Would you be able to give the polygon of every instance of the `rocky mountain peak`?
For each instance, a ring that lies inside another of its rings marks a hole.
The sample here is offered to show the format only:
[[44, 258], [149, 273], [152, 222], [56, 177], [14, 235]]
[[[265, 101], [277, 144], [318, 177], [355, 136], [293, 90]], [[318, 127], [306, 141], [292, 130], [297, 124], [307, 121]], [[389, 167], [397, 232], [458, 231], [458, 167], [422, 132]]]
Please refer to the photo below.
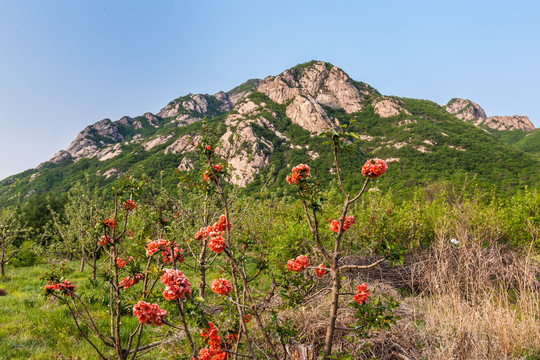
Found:
[[512, 116], [494, 116], [488, 117], [483, 109], [477, 104], [467, 99], [454, 98], [448, 102], [445, 108], [446, 110], [462, 120], [470, 122], [477, 126], [487, 127], [498, 131], [513, 130], [517, 130], [530, 131], [535, 129], [535, 127], [527, 116], [520, 116], [516, 115]]
[[320, 61], [313, 61], [308, 63], [299, 65], [290, 69], [275, 77], [267, 77], [258, 86], [257, 90], [263, 93], [277, 103], [282, 104], [294, 98], [299, 95], [311, 100], [312, 99], [320, 105], [327, 106], [336, 109], [344, 109], [347, 113], [351, 113], [359, 111], [364, 107], [364, 99], [363, 95], [345, 72], [332, 64]]
[[481, 122], [487, 118], [485, 111], [477, 104], [468, 99], [452, 98], [448, 103], [445, 108], [448, 112], [453, 114], [457, 117], [463, 120], [473, 122], [476, 126]]

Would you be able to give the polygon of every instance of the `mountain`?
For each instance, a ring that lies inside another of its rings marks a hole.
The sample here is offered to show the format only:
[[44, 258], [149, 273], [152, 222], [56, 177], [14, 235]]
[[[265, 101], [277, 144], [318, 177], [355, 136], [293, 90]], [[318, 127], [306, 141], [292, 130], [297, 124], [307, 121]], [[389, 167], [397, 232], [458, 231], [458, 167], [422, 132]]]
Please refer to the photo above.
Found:
[[353, 80], [344, 71], [333, 65], [322, 61], [313, 61], [293, 67], [276, 76], [250, 80], [229, 91], [213, 94], [189, 94], [172, 101], [155, 114], [147, 113], [133, 118], [125, 116], [116, 121], [105, 119], [85, 128], [68, 147], [37, 167], [11, 177], [0, 182], [0, 204], [9, 203], [9, 197], [16, 192], [29, 196], [42, 193], [67, 191], [75, 182], [85, 181], [86, 173], [91, 186], [107, 188], [122, 174], [144, 172], [153, 177], [160, 177], [164, 185], [173, 188], [178, 181], [174, 170], [199, 170], [195, 146], [200, 136], [202, 118], [207, 118], [209, 127], [215, 130], [220, 138], [219, 154], [226, 158], [229, 164], [230, 182], [250, 192], [265, 180], [274, 188], [284, 187], [288, 166], [307, 162], [322, 181], [330, 180], [332, 154], [318, 135], [330, 128], [351, 123], [351, 129], [360, 135], [360, 142], [351, 153], [343, 154], [343, 171], [353, 189], [361, 185], [362, 179], [359, 168], [367, 158], [380, 157], [391, 163], [388, 175], [378, 183], [378, 187], [423, 185], [432, 181], [474, 175], [479, 181], [495, 185], [501, 189], [511, 189], [536, 183], [540, 176], [540, 160], [506, 143], [492, 132], [517, 128], [524, 132], [532, 126], [526, 117], [487, 117], [480, 106], [468, 100], [454, 99], [444, 108], [430, 101], [383, 95], [367, 84]]

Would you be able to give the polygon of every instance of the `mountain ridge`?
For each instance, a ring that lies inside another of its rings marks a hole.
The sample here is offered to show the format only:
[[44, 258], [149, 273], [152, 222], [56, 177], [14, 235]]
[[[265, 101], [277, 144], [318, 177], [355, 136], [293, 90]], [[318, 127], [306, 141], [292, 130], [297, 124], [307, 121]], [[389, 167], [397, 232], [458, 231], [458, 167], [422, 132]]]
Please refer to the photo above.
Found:
[[[220, 153], [230, 164], [230, 183], [242, 187], [248, 187], [273, 166], [282, 170], [291, 161], [312, 161], [327, 164], [326, 152], [315, 137], [330, 128], [349, 123], [351, 118], [359, 119], [353, 126], [360, 136], [360, 150], [353, 155], [360, 159], [368, 154], [401, 164], [401, 172], [408, 173], [403, 164], [422, 155], [434, 163], [441, 156], [453, 159], [482, 156], [477, 154], [481, 147], [471, 143], [471, 139], [495, 147], [499, 158], [506, 158], [510, 154], [515, 158], [522, 157], [529, 167], [535, 160], [519, 153], [485, 132], [487, 117], [479, 105], [465, 99], [453, 99], [444, 107], [431, 102], [383, 95], [369, 85], [352, 79], [341, 69], [327, 62], [311, 61], [286, 70], [275, 76], [269, 76], [264, 79], [251, 79], [227, 92], [221, 91], [213, 95], [203, 94], [190, 94], [174, 99], [155, 114], [147, 113], [133, 118], [125, 116], [116, 121], [105, 119], [86, 127], [68, 147], [34, 169], [14, 176], [27, 185], [19, 187], [28, 194], [34, 183], [43, 191], [69, 187], [69, 183], [56, 184], [50, 174], [45, 178], [41, 175], [49, 173], [61, 173], [74, 179], [80, 179], [79, 171], [94, 171], [96, 185], [129, 171], [137, 164], [165, 162], [184, 171], [196, 169], [194, 141], [197, 141], [201, 120], [206, 117], [220, 133]], [[490, 174], [486, 168], [479, 173], [493, 179], [499, 177], [513, 180], [516, 185], [532, 177], [525, 174], [522, 181], [514, 175]], [[498, 119], [521, 124], [523, 120], [512, 118]], [[471, 171], [457, 162], [455, 166], [463, 171]], [[10, 182], [5, 180], [0, 183], [0, 188]], [[463, 131], [469, 135], [469, 139], [462, 135]]]

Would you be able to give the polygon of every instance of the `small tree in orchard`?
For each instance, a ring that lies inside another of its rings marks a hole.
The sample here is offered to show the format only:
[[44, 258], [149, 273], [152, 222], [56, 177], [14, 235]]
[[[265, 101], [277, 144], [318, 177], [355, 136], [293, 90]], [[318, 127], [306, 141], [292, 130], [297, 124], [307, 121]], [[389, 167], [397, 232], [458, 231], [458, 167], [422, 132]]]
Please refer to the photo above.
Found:
[[5, 275], [5, 266], [9, 261], [20, 254], [24, 248], [24, 247], [16, 245], [16, 241], [24, 231], [20, 216], [17, 211], [17, 207], [0, 210], [0, 274], [3, 278]]
[[115, 220], [103, 219], [104, 209], [100, 208], [105, 202], [95, 191], [91, 191], [87, 182], [86, 186], [78, 184], [69, 190], [62, 218], [58, 213], [51, 209], [54, 225], [60, 237], [57, 248], [58, 253], [66, 255], [68, 259], [76, 258], [80, 258], [80, 271], [83, 271], [86, 263], [92, 270], [92, 279], [96, 281], [97, 271], [102, 264], [98, 262], [103, 249], [100, 245], [98, 241], [103, 231], [103, 226], [108, 227], [110, 221]]
[[351, 305], [357, 309], [358, 326], [351, 328], [337, 328], [336, 323], [338, 315], [340, 296], [352, 296], [347, 293], [342, 293], [342, 276], [350, 270], [355, 269], [359, 270], [371, 268], [379, 264], [386, 259], [393, 261], [401, 261], [401, 255], [391, 244], [385, 243], [382, 248], [383, 256], [379, 259], [371, 263], [363, 265], [345, 264], [342, 258], [343, 246], [343, 235], [356, 221], [354, 216], [348, 214], [350, 206], [362, 196], [371, 180], [383, 175], [387, 169], [387, 165], [382, 159], [373, 159], [368, 161], [362, 166], [361, 171], [366, 178], [362, 188], [357, 194], [349, 194], [344, 186], [339, 161], [339, 153], [350, 151], [352, 144], [347, 138], [351, 137], [358, 138], [356, 134], [337, 129], [333, 129], [322, 135], [330, 140], [326, 143], [332, 146], [335, 168], [339, 186], [344, 199], [340, 217], [336, 220], [329, 219], [330, 223], [328, 230], [334, 234], [334, 240], [330, 247], [323, 240], [320, 220], [322, 211], [322, 200], [318, 181], [314, 181], [309, 165], [301, 164], [293, 167], [291, 174], [287, 176], [287, 183], [298, 188], [298, 196], [303, 206], [305, 217], [319, 254], [323, 261], [320, 265], [310, 268], [310, 262], [305, 256], [301, 255], [287, 263], [288, 270], [294, 272], [300, 272], [306, 269], [313, 269], [317, 277], [324, 277], [328, 272], [331, 277], [332, 289], [331, 293], [332, 301], [330, 306], [324, 343], [323, 358], [327, 359], [331, 357], [336, 330], [355, 331], [363, 336], [367, 336], [370, 330], [382, 327], [386, 328], [395, 321], [391, 311], [399, 304], [392, 299], [383, 302], [378, 298], [369, 303], [370, 294], [367, 283], [359, 284]]
[[[114, 350], [114, 356], [119, 360], [134, 359], [161, 345], [163, 341], [153, 342], [142, 344], [144, 326], [158, 326], [165, 324], [178, 328], [174, 323], [166, 320], [167, 312], [150, 300], [155, 299], [156, 284], [161, 281], [165, 288], [162, 295], [166, 300], [178, 303], [182, 327], [194, 353], [195, 349], [184, 317], [181, 301], [191, 293], [191, 284], [176, 266], [183, 261], [183, 250], [177, 247], [175, 243], [159, 240], [145, 244], [146, 254], [133, 256], [128, 252], [137, 247], [133, 236], [129, 235], [129, 219], [136, 210], [135, 196], [142, 188], [146, 180], [137, 181], [128, 177], [116, 191], [112, 216], [98, 223], [103, 235], [97, 241], [107, 255], [108, 267], [102, 275], [109, 288], [108, 308], [109, 324], [108, 328], [99, 327], [100, 321], [94, 318], [88, 306], [77, 293], [76, 286], [66, 279], [57, 271], [46, 274], [45, 278], [48, 282], [45, 288], [45, 295], [57, 298], [67, 306], [81, 335], [90, 343], [101, 359], [109, 359], [111, 354], [102, 348]], [[129, 326], [129, 321], [121, 321], [127, 317], [136, 316], [139, 321], [138, 325], [128, 330], [127, 336], [121, 329]], [[132, 311], [125, 312], [132, 302]], [[164, 268], [165, 264], [173, 267], [168, 269]]]

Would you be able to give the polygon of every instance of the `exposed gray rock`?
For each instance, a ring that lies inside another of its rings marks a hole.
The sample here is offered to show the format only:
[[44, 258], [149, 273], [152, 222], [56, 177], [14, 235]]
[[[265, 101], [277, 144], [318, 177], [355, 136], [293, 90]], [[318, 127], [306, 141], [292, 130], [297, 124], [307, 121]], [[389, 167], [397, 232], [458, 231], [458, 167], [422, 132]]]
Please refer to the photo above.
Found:
[[477, 125], [483, 120], [487, 118], [485, 111], [477, 104], [467, 99], [454, 98], [449, 101], [445, 108], [448, 112], [453, 114], [457, 117], [461, 119], [466, 121], [470, 121]]
[[347, 113], [351, 113], [359, 111], [364, 107], [364, 97], [354, 85], [349, 77], [340, 69], [324, 62], [316, 62], [301, 69], [292, 68], [275, 77], [268, 77], [259, 84], [257, 90], [265, 94], [274, 101], [280, 104], [284, 103], [299, 95], [308, 95], [313, 98], [321, 105], [327, 106], [336, 109], [344, 109]]
[[495, 116], [489, 117], [480, 124], [486, 126], [493, 129], [502, 131], [507, 130], [516, 130], [531, 131], [535, 129], [534, 125], [533, 125], [528, 116], [522, 116], [515, 115], [511, 116]]
[[[64, 150], [61, 150], [55, 154], [49, 161], [55, 164], [56, 164], [72, 159], [72, 158], [71, 154]], [[41, 166], [37, 167], [40, 168]]]
[[159, 127], [160, 123], [159, 119], [156, 116], [149, 112], [148, 112], [143, 115], [146, 119], [147, 119], [149, 124], [154, 127]]
[[520, 116], [516, 115], [512, 116], [494, 116], [488, 117], [483, 109], [477, 104], [469, 100], [465, 99], [454, 98], [447, 103], [446, 110], [449, 112], [456, 115], [460, 119], [471, 122], [477, 126], [489, 127], [489, 128], [501, 131], [508, 130], [517, 130], [530, 131], [535, 129], [535, 127], [527, 116]]
[[129, 126], [133, 124], [133, 120], [132, 118], [128, 116], [125, 116], [118, 120], [118, 123], [124, 125]]
[[375, 113], [379, 115], [380, 117], [385, 118], [398, 115], [398, 114], [403, 113], [408, 114], [406, 115], [411, 115], [410, 112], [404, 109], [400, 101], [396, 99], [389, 97], [383, 96], [377, 98], [373, 100], [373, 104]]
[[201, 136], [197, 134], [193, 136], [185, 135], [181, 137], [176, 140], [164, 150], [164, 154], [172, 153], [176, 154], [194, 151], [198, 143], [201, 139]]
[[307, 97], [301, 96], [296, 97], [290, 105], [286, 109], [286, 115], [295, 123], [314, 134], [319, 134], [327, 130], [333, 126], [333, 124], [320, 104], [308, 94]]

